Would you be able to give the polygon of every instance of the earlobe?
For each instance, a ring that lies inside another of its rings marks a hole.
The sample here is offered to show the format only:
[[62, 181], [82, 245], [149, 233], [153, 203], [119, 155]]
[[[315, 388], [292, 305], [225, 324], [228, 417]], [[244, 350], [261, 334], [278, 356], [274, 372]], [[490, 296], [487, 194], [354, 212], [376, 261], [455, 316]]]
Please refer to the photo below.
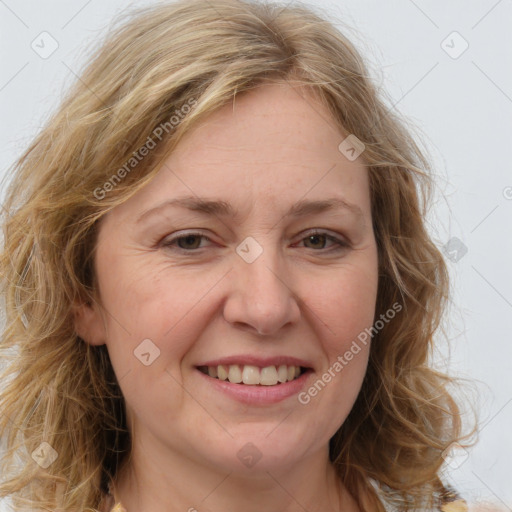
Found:
[[103, 318], [101, 314], [99, 306], [95, 303], [91, 304], [81, 303], [72, 306], [74, 322], [74, 328], [77, 335], [87, 343], [97, 346], [105, 344], [106, 336], [106, 331]]

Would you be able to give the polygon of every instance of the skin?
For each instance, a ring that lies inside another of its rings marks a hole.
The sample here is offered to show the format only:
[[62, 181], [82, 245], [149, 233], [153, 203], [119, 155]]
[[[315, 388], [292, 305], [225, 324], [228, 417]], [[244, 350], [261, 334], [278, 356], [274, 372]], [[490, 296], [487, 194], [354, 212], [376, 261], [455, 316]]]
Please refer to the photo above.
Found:
[[[101, 219], [95, 263], [101, 305], [81, 305], [76, 312], [76, 333], [93, 345], [106, 344], [126, 402], [129, 426], [133, 440], [133, 455], [115, 478], [115, 496], [131, 512], [243, 510], [249, 512], [265, 510], [285, 512], [359, 510], [337, 478], [328, 458], [328, 442], [349, 414], [365, 376], [370, 345], [365, 346], [307, 405], [299, 402], [296, 395], [271, 405], [244, 405], [216, 390], [195, 368], [201, 362], [230, 355], [293, 356], [309, 361], [314, 369], [304, 389], [312, 385], [374, 320], [378, 278], [377, 249], [372, 226], [368, 173], [360, 158], [350, 162], [337, 148], [346, 135], [340, 132], [326, 109], [304, 90], [284, 83], [261, 86], [220, 109], [186, 135], [150, 184]], [[159, 210], [137, 223], [138, 216], [166, 200], [190, 195], [229, 202], [238, 212], [238, 217], [207, 215], [176, 207]], [[359, 207], [360, 215], [341, 208], [297, 218], [283, 216], [297, 200], [324, 200], [333, 196]], [[264, 251], [253, 263], [247, 263], [235, 250], [250, 235]], [[133, 354], [144, 339], [151, 339], [161, 353], [148, 367]], [[250, 468], [242, 464], [236, 453], [249, 442], [256, 446], [262, 458]], [[199, 230], [208, 238], [197, 237], [163, 246], [177, 233], [181, 236]], [[341, 247], [327, 237], [309, 238], [314, 227], [348, 244]]]

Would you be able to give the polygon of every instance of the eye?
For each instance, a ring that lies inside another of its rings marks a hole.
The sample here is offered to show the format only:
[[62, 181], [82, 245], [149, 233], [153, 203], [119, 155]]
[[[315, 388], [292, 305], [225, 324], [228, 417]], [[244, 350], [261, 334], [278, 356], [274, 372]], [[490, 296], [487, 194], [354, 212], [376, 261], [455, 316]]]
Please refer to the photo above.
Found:
[[349, 244], [345, 241], [326, 232], [319, 230], [314, 230], [301, 240], [301, 242], [309, 243], [313, 244], [307, 248], [326, 250], [325, 244], [330, 241], [330, 242], [334, 243], [334, 249], [330, 250], [338, 250], [349, 247]]
[[[349, 243], [324, 231], [318, 230], [313, 230], [305, 237], [301, 239], [302, 243], [306, 244], [306, 248], [312, 249], [319, 251], [329, 252], [344, 249], [349, 247]], [[202, 240], [211, 241], [209, 238], [200, 232], [189, 232], [176, 235], [163, 241], [161, 246], [185, 252], [193, 252], [205, 247], [201, 243]], [[325, 245], [330, 242], [332, 245], [330, 249]], [[311, 244], [309, 247], [307, 244]]]
[[173, 247], [177, 246], [178, 250], [188, 251], [192, 251], [203, 248], [199, 246], [201, 239], [211, 240], [200, 232], [190, 232], [184, 234], [178, 235], [163, 241], [162, 246], [167, 247]]

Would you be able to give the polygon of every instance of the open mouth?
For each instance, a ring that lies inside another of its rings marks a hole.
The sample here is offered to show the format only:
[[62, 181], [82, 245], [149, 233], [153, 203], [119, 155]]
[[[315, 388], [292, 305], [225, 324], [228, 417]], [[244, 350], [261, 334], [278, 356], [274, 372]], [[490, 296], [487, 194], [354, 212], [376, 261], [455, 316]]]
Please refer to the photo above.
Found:
[[242, 384], [256, 386], [274, 386], [295, 380], [310, 369], [305, 367], [289, 365], [272, 365], [261, 368], [253, 365], [241, 365], [235, 364], [233, 365], [203, 366], [197, 367], [201, 372], [214, 378], [236, 384]]

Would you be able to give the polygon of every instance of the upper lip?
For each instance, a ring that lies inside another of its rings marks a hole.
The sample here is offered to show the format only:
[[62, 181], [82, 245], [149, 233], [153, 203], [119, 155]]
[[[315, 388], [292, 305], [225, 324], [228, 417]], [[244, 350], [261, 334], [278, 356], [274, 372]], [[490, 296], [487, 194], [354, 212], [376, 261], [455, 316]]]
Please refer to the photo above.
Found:
[[251, 355], [235, 355], [231, 356], [208, 360], [196, 366], [217, 366], [222, 365], [226, 366], [238, 364], [243, 365], [251, 365], [263, 368], [266, 367], [275, 365], [276, 366], [282, 365], [293, 366], [298, 366], [306, 368], [312, 368], [312, 364], [305, 360], [294, 357], [281, 355], [264, 357]]

